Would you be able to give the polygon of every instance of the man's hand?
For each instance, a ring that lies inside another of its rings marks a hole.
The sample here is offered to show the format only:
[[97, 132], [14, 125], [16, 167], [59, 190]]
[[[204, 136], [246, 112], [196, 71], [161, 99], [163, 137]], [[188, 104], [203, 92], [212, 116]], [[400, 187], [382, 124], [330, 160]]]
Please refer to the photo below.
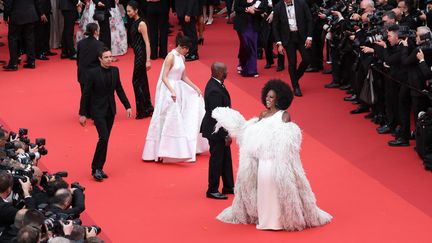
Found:
[[305, 41], [305, 48], [307, 49], [311, 48], [312, 44], [312, 40], [308, 39]]
[[374, 49], [366, 46], [360, 46], [361, 49], [363, 53], [374, 53]]
[[81, 126], [85, 127], [86, 125], [86, 117], [84, 116], [80, 116], [79, 121], [81, 125]]
[[189, 23], [190, 21], [190, 16], [186, 15], [185, 15], [184, 19], [186, 23]]
[[268, 23], [272, 23], [273, 17], [273, 11], [267, 18], [266, 20]]
[[127, 114], [127, 118], [131, 118], [132, 116], [132, 110], [133, 109], [129, 108], [126, 110]]
[[399, 42], [403, 44], [403, 46], [407, 47], [408, 45], [408, 38], [406, 38], [402, 40]]
[[29, 147], [29, 151], [30, 153], [34, 153], [38, 151], [39, 146], [37, 145], [33, 148], [32, 149], [30, 145]]
[[41, 22], [44, 23], [48, 23], [48, 20], [45, 14], [43, 14], [40, 18]]
[[382, 40], [379, 40], [374, 43], [384, 48], [388, 48], [387, 47], [386, 43]]
[[331, 13], [333, 16], [337, 16], [338, 18], [342, 18], [342, 16], [341, 12], [337, 11], [331, 11]]
[[284, 55], [284, 48], [282, 44], [278, 45], [277, 49], [278, 47], [278, 53], [282, 55]]
[[225, 146], [227, 146], [227, 147], [231, 145], [232, 141], [232, 138], [230, 136], [226, 136], [225, 139]]
[[424, 54], [420, 48], [419, 50], [416, 55], [416, 56], [419, 61], [423, 60], [424, 62]]
[[351, 20], [357, 21], [360, 20], [361, 16], [359, 14], [355, 13], [351, 16]]
[[63, 229], [64, 235], [71, 235], [72, 232], [74, 227], [71, 221], [69, 220], [65, 223], [67, 224], [63, 223], [60, 219], [60, 224], [62, 225]]
[[100, 0], [97, 5], [99, 6], [97, 7], [105, 7], [105, 6]]
[[30, 192], [32, 188], [32, 186], [29, 178], [26, 175], [25, 179], [26, 177], [26, 182], [22, 181], [24, 180], [19, 179], [19, 181], [21, 185], [24, 195], [24, 197], [32, 196], [30, 194]]
[[93, 227], [86, 227], [86, 236], [85, 238], [93, 237], [97, 236], [97, 233], [95, 228]]

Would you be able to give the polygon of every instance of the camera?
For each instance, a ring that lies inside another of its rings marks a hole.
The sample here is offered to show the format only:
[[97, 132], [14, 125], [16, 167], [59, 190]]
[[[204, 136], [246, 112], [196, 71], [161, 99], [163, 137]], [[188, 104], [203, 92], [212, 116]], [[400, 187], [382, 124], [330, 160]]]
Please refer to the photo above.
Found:
[[71, 188], [75, 188], [80, 190], [84, 192], [85, 191], [85, 187], [83, 187], [83, 186], [78, 183], [80, 182], [75, 182], [71, 183]]
[[44, 138], [36, 138], [35, 142], [38, 147], [38, 151], [41, 155], [45, 155], [49, 152], [48, 151], [45, 147], [46, 143], [46, 139]]
[[49, 174], [48, 172], [44, 171], [41, 180], [41, 186], [46, 187], [49, 181], [53, 178], [57, 179], [56, 180], [60, 178], [64, 178], [68, 176], [68, 172], [64, 171], [57, 172], [53, 174]]
[[399, 39], [403, 39], [407, 38], [415, 41], [416, 37], [416, 32], [415, 30], [411, 30], [408, 26], [400, 25], [399, 28], [398, 35]]

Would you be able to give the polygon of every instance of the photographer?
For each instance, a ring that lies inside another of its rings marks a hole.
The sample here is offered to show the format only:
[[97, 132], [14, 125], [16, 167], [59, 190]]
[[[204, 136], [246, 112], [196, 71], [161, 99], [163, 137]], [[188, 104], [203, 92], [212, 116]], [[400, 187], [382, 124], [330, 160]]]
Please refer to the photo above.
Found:
[[[0, 228], [10, 225], [14, 223], [15, 217], [19, 209], [12, 204], [12, 197], [13, 193], [12, 189], [14, 182], [13, 176], [5, 171], [0, 171]], [[34, 208], [34, 203], [30, 193], [31, 189], [31, 184], [29, 178], [25, 178], [27, 179], [25, 182], [19, 178], [19, 182], [23, 191], [24, 201], [26, 208]]]
[[83, 191], [74, 187], [73, 189], [59, 189], [51, 200], [51, 204], [48, 210], [55, 214], [63, 214], [68, 216], [72, 219], [79, 218], [79, 215], [85, 210], [84, 195]]

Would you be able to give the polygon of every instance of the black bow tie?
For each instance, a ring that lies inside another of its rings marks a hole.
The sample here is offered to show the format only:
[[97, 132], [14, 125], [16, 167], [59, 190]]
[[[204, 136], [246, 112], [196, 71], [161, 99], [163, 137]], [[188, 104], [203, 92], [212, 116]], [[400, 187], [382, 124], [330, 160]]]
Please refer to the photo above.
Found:
[[291, 2], [290, 4], [286, 3], [287, 8], [288, 7], [293, 6], [293, 4]]

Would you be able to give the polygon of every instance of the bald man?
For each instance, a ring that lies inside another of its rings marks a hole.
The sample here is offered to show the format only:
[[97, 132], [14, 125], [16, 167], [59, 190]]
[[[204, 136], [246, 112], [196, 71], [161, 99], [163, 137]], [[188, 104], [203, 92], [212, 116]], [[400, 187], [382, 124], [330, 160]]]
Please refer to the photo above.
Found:
[[[208, 139], [210, 147], [209, 172], [208, 181], [208, 189], [206, 193], [206, 198], [219, 199], [225, 199], [229, 198], [225, 194], [234, 194], [234, 185], [232, 163], [231, 152], [230, 147], [232, 139], [224, 129], [220, 129], [217, 133], [213, 133], [216, 121], [211, 115], [213, 110], [218, 107], [231, 107], [230, 95], [224, 85], [224, 81], [227, 76], [227, 68], [225, 64], [220, 62], [214, 62], [211, 68], [212, 76], [206, 86], [204, 96], [206, 113], [201, 124], [201, 132], [204, 137]], [[219, 192], [220, 177], [222, 177], [223, 184], [222, 193]]]

